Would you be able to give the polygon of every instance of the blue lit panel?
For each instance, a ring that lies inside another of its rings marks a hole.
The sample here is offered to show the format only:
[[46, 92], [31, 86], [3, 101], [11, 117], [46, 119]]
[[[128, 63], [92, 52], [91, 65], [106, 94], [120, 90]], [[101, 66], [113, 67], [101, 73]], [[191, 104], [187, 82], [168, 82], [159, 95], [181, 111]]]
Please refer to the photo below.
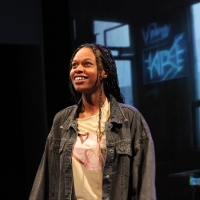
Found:
[[195, 178], [191, 177], [190, 180], [190, 185], [193, 186], [200, 186], [200, 178]]
[[193, 36], [194, 54], [195, 67], [196, 83], [196, 95], [197, 99], [200, 99], [200, 3], [199, 3], [192, 5], [191, 9], [192, 11], [192, 15], [193, 21], [192, 19], [193, 31]]
[[125, 98], [125, 103], [131, 105], [133, 105], [133, 96], [132, 83], [132, 79], [131, 64], [130, 60], [116, 60], [117, 72], [118, 75], [119, 85], [121, 92]]
[[110, 29], [114, 27], [116, 27], [120, 25], [121, 25], [121, 23], [115, 22], [101, 21], [95, 20], [94, 23], [94, 33], [96, 36], [96, 42], [100, 44], [105, 45], [105, 41], [104, 34], [105, 30]]
[[131, 60], [134, 55], [134, 54], [131, 49], [130, 36], [129, 25], [127, 24], [122, 24], [117, 22], [99, 21], [94, 21], [94, 33], [96, 37], [96, 42], [106, 46], [111, 50], [113, 56], [114, 56], [116, 63], [118, 77], [120, 90], [121, 92], [125, 98], [125, 103], [132, 105], [133, 105], [133, 92], [132, 79]]
[[151, 23], [146, 30], [142, 30], [143, 39], [145, 44], [142, 54], [143, 68], [143, 75], [144, 83], [159, 82], [182, 77], [186, 76], [187, 60], [187, 52], [186, 37], [184, 32], [175, 35], [171, 34], [171, 26], [166, 24], [159, 26], [155, 23]]
[[[194, 56], [194, 66], [195, 83], [196, 95], [196, 100], [200, 100], [200, 3], [198, 3], [191, 6], [192, 19], [193, 35]], [[197, 110], [196, 108], [195, 119], [196, 123], [195, 127], [196, 133], [196, 139], [197, 149], [200, 149], [200, 108], [198, 108]]]
[[130, 42], [129, 29], [129, 25], [121, 25], [123, 26], [116, 27], [112, 29], [108, 30], [105, 32], [106, 36], [106, 46], [115, 47], [130, 47]]

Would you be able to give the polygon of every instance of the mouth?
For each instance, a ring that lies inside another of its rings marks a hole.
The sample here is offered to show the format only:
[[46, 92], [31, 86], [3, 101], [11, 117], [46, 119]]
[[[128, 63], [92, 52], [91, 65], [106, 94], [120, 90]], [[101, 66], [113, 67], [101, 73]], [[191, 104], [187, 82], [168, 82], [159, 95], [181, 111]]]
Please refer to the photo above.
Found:
[[75, 81], [84, 80], [88, 78], [89, 77], [83, 76], [78, 76], [74, 77], [74, 79]]

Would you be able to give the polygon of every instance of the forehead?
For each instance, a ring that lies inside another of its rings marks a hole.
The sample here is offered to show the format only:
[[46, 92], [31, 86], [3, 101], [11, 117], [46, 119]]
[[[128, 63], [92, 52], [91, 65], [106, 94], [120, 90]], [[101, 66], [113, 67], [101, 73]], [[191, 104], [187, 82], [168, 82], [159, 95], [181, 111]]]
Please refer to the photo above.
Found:
[[90, 48], [84, 47], [80, 49], [75, 55], [73, 59], [73, 60], [86, 59], [91, 59], [95, 60], [96, 58], [94, 53], [92, 49]]

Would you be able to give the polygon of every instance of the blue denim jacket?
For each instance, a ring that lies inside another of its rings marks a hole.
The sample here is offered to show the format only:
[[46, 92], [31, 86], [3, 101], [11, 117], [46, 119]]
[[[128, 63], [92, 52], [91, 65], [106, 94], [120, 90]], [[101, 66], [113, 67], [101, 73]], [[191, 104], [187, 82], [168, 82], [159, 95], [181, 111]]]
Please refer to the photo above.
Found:
[[[137, 109], [131, 106], [119, 103], [110, 95], [110, 106], [111, 116], [110, 121], [105, 123], [107, 155], [105, 165], [103, 169], [102, 184], [102, 200], [156, 200], [155, 187], [155, 164], [154, 147], [151, 135], [147, 124], [142, 116]], [[56, 114], [50, 133], [47, 139], [44, 153], [34, 182], [29, 200], [73, 200], [73, 184], [72, 161], [72, 151], [78, 134], [77, 129], [77, 115], [78, 105], [74, 105], [63, 110]]]

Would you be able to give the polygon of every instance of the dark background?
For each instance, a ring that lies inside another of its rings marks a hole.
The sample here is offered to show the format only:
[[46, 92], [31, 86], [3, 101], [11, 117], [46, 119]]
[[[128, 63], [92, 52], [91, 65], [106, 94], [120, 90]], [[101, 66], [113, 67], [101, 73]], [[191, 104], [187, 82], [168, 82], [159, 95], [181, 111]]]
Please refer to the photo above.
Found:
[[[136, 39], [138, 37], [137, 32], [142, 26], [172, 13], [175, 15], [177, 11], [187, 10], [190, 4], [199, 1], [179, 0], [172, 0], [110, 1], [73, 1], [21, 0], [17, 1], [13, 0], [6, 1], [2, 0], [0, 7], [0, 55], [1, 77], [1, 141], [3, 149], [1, 163], [1, 180], [2, 188], [1, 199], [15, 199], [24, 200], [28, 198], [34, 179], [44, 148], [46, 138], [51, 126], [54, 115], [60, 110], [71, 105], [70, 96], [68, 88], [68, 68], [71, 55], [74, 49], [82, 43], [94, 41], [91, 29], [91, 17], [104, 19], [125, 20], [134, 26]], [[169, 174], [191, 170], [200, 169], [200, 152], [193, 149], [193, 134], [191, 105], [194, 100], [193, 75], [192, 66], [188, 71], [187, 77], [169, 81], [147, 85], [142, 84], [141, 60], [139, 52], [136, 61], [137, 70], [135, 75], [137, 80], [136, 106], [144, 116], [150, 127], [155, 144], [156, 156], [156, 183], [158, 200], [192, 199], [191, 190], [188, 177], [177, 178], [169, 177]], [[81, 37], [74, 40], [72, 30], [72, 18], [76, 19], [80, 26], [78, 32]], [[137, 52], [141, 51], [141, 44], [136, 40], [135, 48]], [[158, 91], [156, 98], [148, 95], [150, 91]], [[193, 62], [191, 54], [189, 52], [189, 65]], [[198, 195], [193, 199], [199, 199]]]

